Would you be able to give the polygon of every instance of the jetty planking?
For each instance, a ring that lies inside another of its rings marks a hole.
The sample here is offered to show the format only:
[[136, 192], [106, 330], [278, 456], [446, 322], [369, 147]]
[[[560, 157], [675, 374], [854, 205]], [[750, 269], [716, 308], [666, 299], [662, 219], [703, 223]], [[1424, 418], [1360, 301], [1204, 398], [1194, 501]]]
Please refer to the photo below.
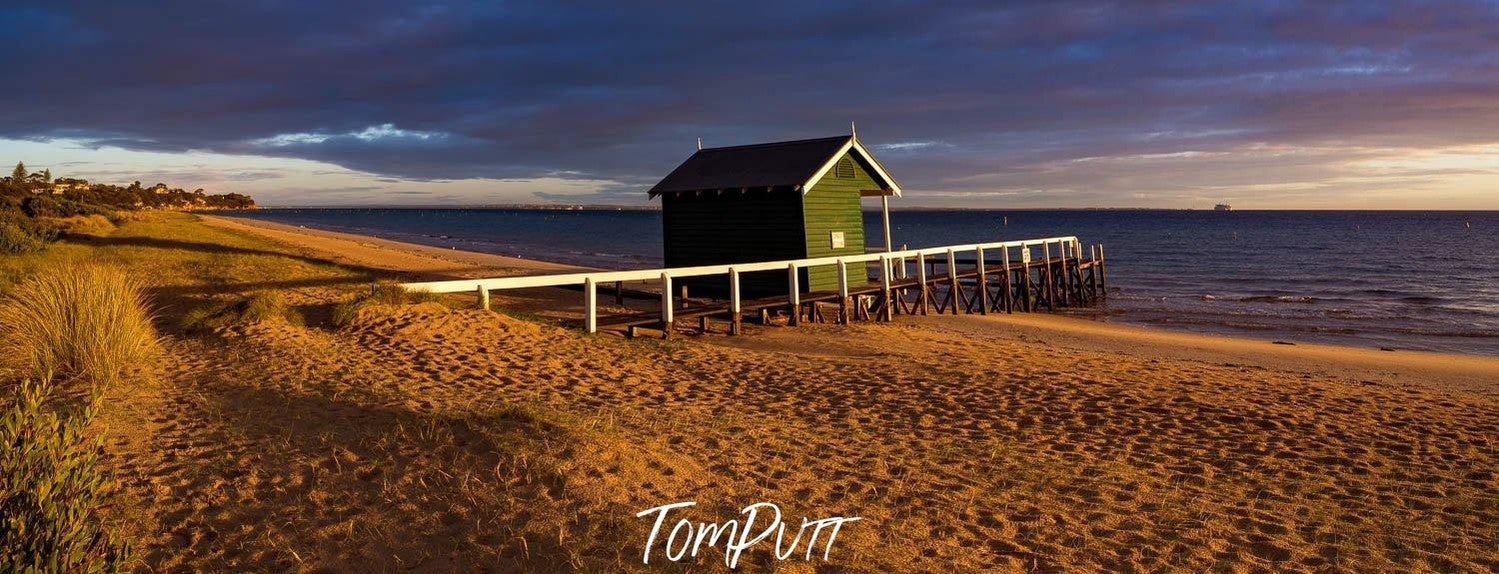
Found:
[[[712, 318], [727, 320], [729, 334], [739, 334], [745, 315], [758, 316], [761, 323], [769, 323], [773, 313], [786, 316], [788, 325], [828, 321], [823, 305], [837, 307], [836, 322], [845, 324], [857, 320], [890, 321], [899, 315], [1028, 312], [1094, 304], [1106, 296], [1106, 263], [1101, 245], [1089, 246], [1087, 259], [1076, 236], [927, 248], [844, 256], [703, 266], [403, 283], [407, 290], [441, 293], [473, 292], [486, 307], [492, 291], [549, 287], [582, 288], [584, 331], [620, 330], [632, 336], [644, 328], [669, 336], [679, 322], [697, 320], [698, 328], [706, 331]], [[598, 290], [610, 285], [617, 298], [627, 291], [621, 286], [627, 282], [656, 282], [660, 305], [655, 311], [599, 317]], [[684, 278], [709, 278], [717, 276], [727, 285], [728, 299], [696, 299], [678, 295], [673, 283]], [[741, 288], [745, 274], [786, 273], [786, 294], [743, 299]], [[807, 268], [828, 265], [838, 270], [836, 289], [802, 291], [799, 281]]]

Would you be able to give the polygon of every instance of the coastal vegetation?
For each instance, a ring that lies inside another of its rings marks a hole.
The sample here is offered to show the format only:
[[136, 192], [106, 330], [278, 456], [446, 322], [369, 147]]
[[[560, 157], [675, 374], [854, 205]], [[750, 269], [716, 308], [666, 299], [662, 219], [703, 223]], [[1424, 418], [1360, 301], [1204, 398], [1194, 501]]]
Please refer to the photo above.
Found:
[[80, 262], [49, 266], [14, 287], [0, 303], [0, 389], [5, 390], [0, 400], [0, 470], [0, 572], [116, 572], [125, 568], [131, 551], [103, 514], [119, 484], [102, 460], [103, 438], [89, 430], [105, 392], [121, 392], [121, 383], [152, 367], [158, 342], [139, 283], [117, 268]]
[[190, 192], [161, 183], [146, 188], [138, 180], [126, 186], [96, 183], [74, 178], [54, 178], [49, 168], [33, 172], [19, 161], [8, 177], [0, 178], [0, 253], [26, 253], [38, 251], [61, 234], [97, 234], [109, 231], [130, 213], [159, 210], [172, 211], [201, 211], [235, 209], [254, 209], [255, 203], [249, 196], [237, 193], [209, 194], [200, 188]]

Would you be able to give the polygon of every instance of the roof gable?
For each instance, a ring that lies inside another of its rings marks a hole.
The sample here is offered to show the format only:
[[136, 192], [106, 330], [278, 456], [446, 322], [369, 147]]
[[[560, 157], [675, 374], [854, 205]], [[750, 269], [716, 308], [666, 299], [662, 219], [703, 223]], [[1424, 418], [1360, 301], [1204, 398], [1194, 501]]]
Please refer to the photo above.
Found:
[[650, 197], [666, 193], [707, 190], [788, 187], [805, 193], [832, 169], [839, 159], [852, 150], [876, 179], [894, 195], [901, 194], [898, 186], [853, 135], [699, 150], [648, 191]]

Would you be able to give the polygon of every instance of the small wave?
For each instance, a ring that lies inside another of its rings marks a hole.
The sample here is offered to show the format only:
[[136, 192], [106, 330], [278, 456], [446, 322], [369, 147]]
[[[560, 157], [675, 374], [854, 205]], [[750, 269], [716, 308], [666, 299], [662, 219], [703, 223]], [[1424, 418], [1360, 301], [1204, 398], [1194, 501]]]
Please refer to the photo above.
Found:
[[1239, 301], [1246, 302], [1285, 303], [1290, 303], [1311, 304], [1317, 302], [1317, 298], [1309, 296], [1250, 296], [1238, 299]]
[[1441, 302], [1443, 298], [1431, 296], [1408, 296], [1397, 299], [1402, 302], [1424, 304], [1435, 304]]

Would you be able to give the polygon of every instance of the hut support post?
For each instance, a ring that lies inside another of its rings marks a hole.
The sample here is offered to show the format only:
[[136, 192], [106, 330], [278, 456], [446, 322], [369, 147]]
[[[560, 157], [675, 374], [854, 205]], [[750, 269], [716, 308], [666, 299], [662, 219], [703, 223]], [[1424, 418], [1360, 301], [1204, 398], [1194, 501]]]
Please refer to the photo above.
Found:
[[799, 275], [798, 270], [795, 264], [788, 264], [788, 283], [789, 289], [788, 300], [791, 313], [789, 320], [790, 325], [795, 326], [800, 323], [801, 315], [801, 306], [799, 296]]
[[890, 220], [889, 207], [889, 193], [881, 195], [881, 205], [883, 229], [884, 246], [886, 254], [892, 251], [892, 244]]
[[737, 336], [740, 332], [742, 311], [741, 306], [740, 281], [739, 271], [732, 267], [729, 270], [730, 292], [730, 321], [729, 334]]
[[668, 336], [671, 331], [674, 320], [673, 309], [672, 278], [668, 273], [662, 273], [661, 278], [662, 285], [661, 318], [664, 333]]
[[624, 295], [622, 285], [623, 281], [614, 281], [614, 296], [616, 305], [624, 306]]
[[839, 304], [839, 324], [849, 324], [849, 296], [847, 267], [845, 261], [841, 258], [837, 260], [838, 280]]
[[988, 303], [989, 299], [987, 287], [987, 282], [984, 250], [981, 246], [976, 249], [976, 264], [978, 276], [977, 280], [978, 296], [978, 307], [980, 315], [986, 315], [988, 311]]
[[597, 332], [597, 292], [595, 283], [593, 278], [589, 277], [584, 279], [584, 300], [585, 322], [585, 331], [591, 334]]
[[477, 289], [480, 308], [486, 311], [491, 310], [491, 306], [489, 289], [481, 285]]

